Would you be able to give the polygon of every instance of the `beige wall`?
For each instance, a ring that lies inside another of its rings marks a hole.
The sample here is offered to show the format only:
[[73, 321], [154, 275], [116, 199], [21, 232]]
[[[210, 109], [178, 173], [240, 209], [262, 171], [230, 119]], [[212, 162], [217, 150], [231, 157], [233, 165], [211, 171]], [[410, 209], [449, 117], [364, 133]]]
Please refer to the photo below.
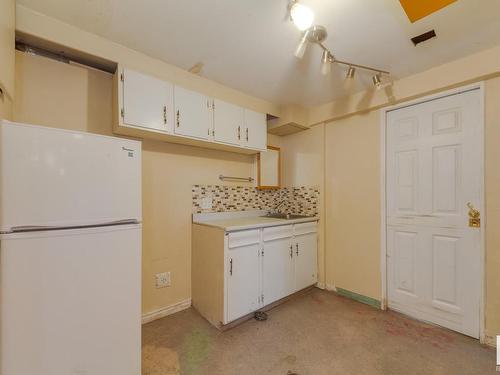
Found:
[[[191, 208], [191, 185], [196, 184], [219, 184], [218, 174], [251, 176], [254, 168], [254, 157], [245, 155], [152, 141], [143, 141], [143, 312], [150, 312], [185, 300], [190, 298]], [[16, 91], [13, 120], [17, 121], [102, 134], [111, 134], [112, 77], [105, 73], [16, 52]], [[156, 289], [154, 285], [154, 273], [172, 271], [172, 287]]]
[[3, 91], [3, 95], [0, 93], [0, 118], [10, 119], [12, 116], [12, 105], [14, 93], [14, 75], [15, 59], [14, 55], [15, 47], [15, 0], [1, 0], [0, 3], [0, 87]]
[[326, 281], [328, 288], [338, 287], [379, 300], [381, 295], [380, 249], [380, 145], [378, 111], [362, 115], [358, 115], [326, 125], [325, 147], [326, 205]]

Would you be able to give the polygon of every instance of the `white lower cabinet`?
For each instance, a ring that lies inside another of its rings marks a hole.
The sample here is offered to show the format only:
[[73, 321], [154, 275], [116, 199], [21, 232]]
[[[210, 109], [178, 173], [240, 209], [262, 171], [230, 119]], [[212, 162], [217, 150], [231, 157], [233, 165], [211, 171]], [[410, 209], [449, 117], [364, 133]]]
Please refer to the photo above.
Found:
[[316, 249], [317, 239], [317, 233], [310, 233], [304, 234], [295, 237], [295, 240], [293, 245], [294, 249], [294, 271], [295, 277], [294, 290], [297, 291], [302, 289], [317, 282], [317, 253]]
[[294, 286], [294, 272], [292, 244], [293, 234], [293, 225], [273, 227], [263, 229], [263, 255], [261, 258], [262, 280], [262, 291], [261, 295], [262, 305], [266, 305], [274, 302], [292, 293]]
[[313, 285], [317, 282], [317, 221], [305, 223], [277, 226], [233, 232], [226, 232], [222, 229], [193, 223], [192, 242], [192, 302], [194, 307], [208, 320], [217, 327], [221, 327], [298, 291]]
[[258, 253], [261, 247], [257, 244], [243, 246], [229, 249], [227, 263], [228, 270], [227, 283], [227, 320], [231, 321], [254, 311], [259, 307], [259, 258]]

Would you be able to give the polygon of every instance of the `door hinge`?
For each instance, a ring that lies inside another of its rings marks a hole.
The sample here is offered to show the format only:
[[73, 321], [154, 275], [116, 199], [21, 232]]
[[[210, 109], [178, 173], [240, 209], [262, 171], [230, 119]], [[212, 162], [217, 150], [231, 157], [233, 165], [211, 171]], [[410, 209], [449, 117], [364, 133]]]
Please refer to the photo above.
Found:
[[264, 248], [262, 248], [261, 251], [261, 255], [264, 256]]
[[121, 82], [124, 82], [124, 74], [122, 73], [121, 72], [120, 77]]
[[216, 137], [215, 136], [215, 130], [212, 130], [212, 136]]
[[123, 107], [120, 111], [121, 117], [124, 118], [124, 110]]
[[261, 294], [261, 303], [264, 303], [264, 294]]

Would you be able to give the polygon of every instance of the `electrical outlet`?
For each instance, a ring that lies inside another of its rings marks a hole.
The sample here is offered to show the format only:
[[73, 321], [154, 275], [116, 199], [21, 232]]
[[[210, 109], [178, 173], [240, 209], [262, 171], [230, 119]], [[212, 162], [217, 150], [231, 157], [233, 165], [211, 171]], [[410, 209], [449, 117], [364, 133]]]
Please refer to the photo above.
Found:
[[161, 288], [166, 287], [171, 285], [170, 274], [170, 272], [166, 272], [162, 273], [159, 273], [155, 275], [156, 281], [156, 288]]
[[203, 197], [201, 201], [201, 208], [204, 209], [212, 209], [213, 204], [213, 200], [212, 197]]

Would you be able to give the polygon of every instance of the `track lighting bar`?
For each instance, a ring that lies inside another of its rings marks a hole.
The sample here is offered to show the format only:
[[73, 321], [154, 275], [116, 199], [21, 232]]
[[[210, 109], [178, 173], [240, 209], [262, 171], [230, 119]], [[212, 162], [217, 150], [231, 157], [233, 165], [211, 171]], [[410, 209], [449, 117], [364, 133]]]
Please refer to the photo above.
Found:
[[335, 63], [348, 66], [349, 67], [351, 67], [383, 74], [390, 75], [390, 72], [375, 68], [363, 65], [353, 63], [336, 59], [333, 55], [322, 43], [318, 43], [318, 44], [330, 57], [329, 61], [332, 63]]

